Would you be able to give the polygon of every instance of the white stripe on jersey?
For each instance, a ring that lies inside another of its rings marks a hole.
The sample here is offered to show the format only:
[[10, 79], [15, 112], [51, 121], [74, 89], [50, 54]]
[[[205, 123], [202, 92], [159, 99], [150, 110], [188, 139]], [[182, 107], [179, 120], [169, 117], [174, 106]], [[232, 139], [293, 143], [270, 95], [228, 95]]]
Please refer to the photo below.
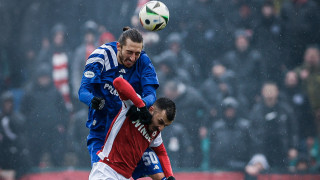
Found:
[[[99, 48], [95, 50], [89, 55], [96, 54], [102, 54], [106, 56], [107, 55], [105, 49], [99, 49]], [[101, 45], [100, 47], [102, 47]]]
[[104, 65], [104, 59], [102, 59], [99, 57], [92, 57], [94, 58], [89, 58], [86, 63], [86, 65], [87, 65], [91, 63], [97, 62], [103, 65]]
[[[103, 66], [101, 72], [102, 72], [105, 65], [105, 59], [103, 59], [99, 57], [91, 57], [93, 58], [89, 58], [86, 62], [86, 65], [88, 65], [88, 64], [97, 62], [101, 64]], [[103, 57], [108, 57], [106, 51], [103, 49], [97, 49], [93, 51], [90, 55], [95, 54], [101, 54], [105, 56]], [[110, 67], [109, 68], [110, 70]]]
[[116, 68], [118, 65], [118, 63], [116, 54], [114, 50], [111, 46], [106, 46], [105, 44], [100, 47], [105, 48], [107, 48], [110, 52], [112, 59], [113, 62]]
[[161, 136], [161, 132], [160, 132], [157, 137], [153, 140], [149, 146], [152, 147], [157, 147], [161, 145], [163, 141]]
[[129, 100], [125, 101], [121, 101], [123, 102], [121, 111], [119, 115], [111, 128], [111, 130], [102, 150], [98, 155], [102, 161], [106, 157], [108, 157], [113, 145], [113, 143], [116, 137], [122, 126], [122, 125], [126, 118], [126, 114], [129, 109], [133, 104], [132, 101]]
[[104, 68], [104, 66], [106, 71], [110, 69], [111, 69], [110, 61], [108, 55], [106, 51], [106, 49], [108, 49], [111, 55], [112, 60], [116, 68], [118, 65], [118, 63], [116, 54], [112, 47], [108, 45], [108, 46], [104, 44], [99, 48], [103, 48], [105, 49], [97, 49], [90, 54], [100, 54], [104, 56], [104, 59], [103, 59], [100, 57], [94, 57], [90, 58], [86, 61], [86, 65], [88, 64], [97, 62], [103, 65], [102, 72]]

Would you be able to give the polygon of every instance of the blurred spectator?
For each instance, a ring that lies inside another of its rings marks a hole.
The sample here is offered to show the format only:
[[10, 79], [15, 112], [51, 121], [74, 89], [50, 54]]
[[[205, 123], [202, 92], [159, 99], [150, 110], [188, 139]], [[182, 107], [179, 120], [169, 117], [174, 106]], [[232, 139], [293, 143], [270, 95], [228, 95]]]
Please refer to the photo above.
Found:
[[256, 26], [257, 22], [256, 23], [257, 19], [255, 17], [255, 11], [254, 11], [257, 6], [258, 5], [254, 2], [250, 2], [250, 3], [247, 1], [238, 0], [236, 1], [231, 2], [236, 4], [236, 10], [234, 15], [230, 17], [229, 21], [233, 24], [235, 29], [244, 29], [250, 32], [252, 32], [253, 28]]
[[73, 105], [71, 100], [70, 78], [70, 66], [71, 62], [70, 57], [70, 51], [67, 46], [65, 40], [66, 32], [66, 28], [63, 24], [57, 23], [52, 29], [52, 45], [50, 46], [47, 42], [43, 42], [43, 47], [39, 53], [38, 60], [39, 63], [45, 63], [50, 64], [51, 68], [48, 70], [52, 73], [53, 81], [55, 86], [63, 96], [65, 103], [65, 105], [69, 112], [73, 112]]
[[302, 86], [307, 94], [308, 98], [309, 98], [312, 110], [316, 119], [315, 121], [317, 129], [317, 133], [320, 138], [320, 96], [319, 92], [320, 86], [320, 50], [318, 46], [314, 45], [311, 45], [306, 48], [303, 60], [303, 64], [295, 69], [295, 71], [302, 82]]
[[86, 3], [87, 7], [87, 12], [97, 23], [102, 25], [108, 28], [108, 29], [115, 37], [119, 37], [120, 36], [119, 29], [121, 29], [125, 26], [131, 25], [130, 24], [130, 18], [134, 13], [137, 2], [137, 0], [131, 0], [113, 1], [112, 4], [108, 3], [104, 0], [95, 0], [95, 2], [94, 3], [85, 1], [81, 1], [81, 3]]
[[[288, 163], [287, 154], [291, 148], [296, 150], [298, 143], [298, 125], [296, 121], [293, 110], [286, 102], [279, 98], [279, 91], [278, 87], [275, 83], [267, 82], [262, 87], [261, 93], [262, 95], [262, 102], [259, 102], [254, 105], [253, 109], [250, 113], [250, 118], [252, 125], [250, 130], [253, 141], [253, 150], [252, 148], [254, 154], [262, 154], [266, 159], [272, 170], [284, 169], [288, 167]], [[265, 164], [263, 170], [267, 167]]]
[[189, 53], [193, 55], [201, 68], [201, 75], [203, 78], [206, 74], [210, 69], [210, 60], [218, 56], [224, 50], [228, 40], [228, 38], [224, 32], [221, 23], [217, 20], [213, 14], [217, 7], [214, 6], [214, 1], [210, 0], [193, 0], [188, 6], [189, 11], [188, 26], [187, 31], [184, 36], [185, 41], [185, 47]]
[[257, 18], [258, 22], [257, 26], [253, 29], [253, 45], [261, 52], [262, 58], [262, 62], [265, 68], [265, 74], [263, 74], [264, 78], [265, 79], [276, 82], [280, 85], [281, 83], [282, 85], [284, 63], [283, 60], [284, 58], [280, 56], [280, 44], [281, 26], [279, 18], [276, 15], [275, 9], [271, 1], [265, 1], [261, 7], [260, 10], [259, 18]]
[[235, 46], [233, 50], [226, 52], [222, 60], [222, 62], [226, 68], [232, 70], [235, 74], [235, 83], [236, 81], [235, 89], [237, 90], [236, 95], [242, 105], [250, 109], [255, 102], [259, 92], [259, 87], [261, 86], [262, 76], [264, 69], [262, 65], [260, 52], [251, 47], [250, 42], [250, 36], [247, 31], [241, 29], [236, 31], [234, 44]]
[[[164, 84], [168, 81], [173, 80], [177, 80], [182, 81], [182, 82], [187, 84], [191, 84], [191, 77], [189, 73], [185, 70], [176, 66], [175, 60], [170, 58], [166, 58], [168, 59], [165, 59], [155, 65], [158, 78], [159, 82], [159, 84]], [[164, 86], [160, 86], [157, 91], [161, 94], [163, 94], [163, 92]]]
[[1, 48], [0, 51], [0, 65], [1, 63], [0, 70], [0, 93], [5, 92], [3, 91], [7, 90], [12, 87], [11, 84], [12, 73], [11, 70], [11, 65], [9, 59], [8, 59], [9, 57], [7, 53], [4, 49]]
[[[299, 172], [299, 163], [298, 165], [299, 158], [304, 158], [301, 160], [306, 161], [307, 161], [307, 169], [304, 169], [305, 173], [307, 172], [312, 173], [318, 173], [320, 169], [320, 158], [319, 143], [318, 139], [314, 136], [310, 136], [306, 138], [305, 138], [301, 146], [298, 157], [297, 158], [293, 165], [295, 167], [291, 169], [296, 172]], [[304, 163], [303, 161], [302, 164]]]
[[300, 58], [303, 56], [303, 52], [305, 48], [308, 44], [316, 43], [319, 41], [319, 37], [318, 32], [320, 19], [319, 14], [319, 8], [313, 0], [289, 0], [284, 2], [281, 9], [280, 16], [283, 30], [282, 37], [283, 46], [282, 51], [285, 53], [281, 55], [285, 60], [287, 68], [291, 69], [301, 64], [302, 62]]
[[310, 165], [310, 163], [308, 158], [304, 155], [299, 155], [295, 166], [295, 171], [299, 173], [307, 173], [311, 171], [309, 171]]
[[11, 10], [14, 6], [14, 3], [13, 3], [9, 1], [4, 1], [6, 2], [2, 2], [0, 8], [0, 21], [7, 26], [5, 27], [7, 28], [0, 28], [0, 32], [1, 36], [0, 41], [0, 46], [3, 47], [7, 44], [10, 43], [10, 34], [13, 30], [14, 21], [12, 21], [13, 14]]
[[30, 149], [32, 162], [34, 166], [39, 167], [58, 166], [63, 163], [63, 157], [66, 150], [65, 147], [66, 131], [68, 120], [67, 112], [61, 95], [54, 86], [50, 69], [50, 65], [44, 64], [39, 64], [33, 84], [30, 85], [26, 91], [22, 101], [22, 112], [26, 117], [27, 124], [24, 127], [27, 131], [28, 144]]
[[160, 63], [162, 62], [160, 61], [171, 60], [171, 62], [174, 68], [176, 69], [180, 68], [183, 69], [189, 73], [191, 77], [190, 81], [196, 84], [198, 84], [201, 82], [198, 82], [200, 75], [201, 71], [200, 66], [197, 62], [195, 58], [184, 49], [183, 45], [184, 43], [180, 33], [174, 32], [169, 35], [167, 39], [169, 47], [170, 48], [166, 50], [153, 58], [153, 63], [154, 61], [156, 65]]
[[166, 127], [162, 134], [162, 138], [163, 138], [166, 149], [170, 158], [170, 161], [173, 169], [186, 168], [190, 167], [191, 162], [189, 161], [194, 152], [194, 148], [190, 138], [191, 134], [189, 132], [185, 127], [183, 123], [176, 123], [171, 125], [173, 126], [170, 126]]
[[293, 109], [299, 125], [299, 138], [302, 140], [310, 136], [315, 136], [316, 134], [316, 129], [315, 125], [314, 118], [310, 104], [309, 99], [306, 93], [301, 85], [301, 81], [299, 79], [297, 74], [293, 71], [288, 71], [285, 77], [283, 92], [282, 95], [285, 99], [290, 105]]
[[202, 156], [200, 146], [201, 144], [199, 131], [201, 127], [208, 127], [208, 118], [207, 120], [208, 106], [206, 100], [197, 90], [192, 87], [185, 84], [180, 81], [174, 80], [176, 81], [172, 80], [165, 83], [164, 88], [164, 96], [165, 96], [175, 101], [177, 108], [183, 111], [177, 111], [175, 122], [176, 123], [184, 124], [183, 125], [190, 136], [190, 140], [192, 144], [192, 149], [188, 150], [187, 154], [185, 161], [188, 162], [188, 167], [200, 167], [200, 161], [192, 161], [195, 159], [202, 159]]
[[[26, 146], [25, 126], [26, 124], [24, 116], [20, 113], [14, 110], [14, 94], [10, 91], [5, 91], [1, 96], [0, 103], [1, 107], [0, 112], [0, 152], [1, 156], [0, 161], [0, 171], [5, 170], [13, 170], [15, 175], [18, 177], [27, 172], [29, 168], [29, 152]], [[2, 177], [0, 174], [0, 180]]]
[[[91, 163], [86, 144], [86, 140], [88, 133], [88, 129], [83, 125], [85, 124], [87, 119], [88, 109], [80, 109], [73, 115], [71, 121], [70, 125], [71, 124], [68, 128], [68, 138], [69, 138], [67, 143], [68, 145], [69, 151], [66, 155], [65, 153], [64, 165], [71, 166], [74, 168], [79, 167], [83, 167], [87, 168], [90, 163]], [[71, 160], [73, 161], [69, 163], [68, 157], [70, 155], [72, 156]]]
[[210, 105], [211, 111], [210, 109], [211, 118], [215, 118], [219, 115], [221, 103], [222, 103], [222, 100], [228, 96], [233, 96], [235, 95], [234, 84], [234, 72], [230, 70], [226, 69], [224, 65], [217, 61], [214, 61], [208, 78], [204, 80], [199, 89], [203, 94], [203, 95], [207, 100]]
[[315, 172], [319, 172], [320, 170], [320, 151], [319, 140], [316, 138], [309, 136], [306, 141], [307, 151], [308, 156], [310, 163], [310, 171]]
[[256, 180], [258, 175], [262, 172], [264, 172], [270, 168], [269, 164], [265, 156], [266, 155], [260, 154], [255, 154], [248, 163], [246, 167], [245, 168], [246, 176], [246, 180]]
[[221, 103], [223, 113], [222, 118], [214, 122], [210, 131], [211, 143], [211, 163], [212, 167], [218, 169], [238, 171], [244, 171], [246, 164], [250, 158], [250, 153], [252, 149], [251, 144], [250, 129], [250, 122], [238, 115], [238, 109], [240, 105], [236, 99], [232, 97], [226, 97]]
[[22, 72], [23, 82], [21, 84], [22, 87], [32, 82], [32, 78], [33, 79], [35, 74], [33, 69], [36, 65], [37, 64], [36, 59], [37, 52], [34, 49], [30, 48], [26, 48], [23, 54], [23, 66], [21, 70]]
[[99, 38], [99, 42], [98, 44], [100, 45], [115, 41], [116, 40], [112, 33], [108, 32], [109, 31], [106, 31], [102, 32], [102, 33]]
[[[83, 26], [83, 42], [76, 49], [74, 54], [73, 55], [73, 59], [71, 63], [71, 69], [70, 67], [72, 79], [71, 77], [72, 90], [72, 94], [75, 99], [78, 99], [78, 90], [80, 86], [82, 77], [82, 75], [86, 62], [87, 59], [91, 53], [95, 50], [97, 46], [96, 41], [97, 41], [98, 25], [93, 21], [87, 21]], [[80, 103], [77, 104], [83, 104], [77, 101], [78, 102]]]

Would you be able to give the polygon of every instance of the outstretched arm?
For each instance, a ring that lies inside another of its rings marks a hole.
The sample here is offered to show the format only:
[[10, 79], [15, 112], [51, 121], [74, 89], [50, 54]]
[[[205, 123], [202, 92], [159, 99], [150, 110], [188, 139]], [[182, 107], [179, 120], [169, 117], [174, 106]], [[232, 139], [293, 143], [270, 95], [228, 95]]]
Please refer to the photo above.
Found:
[[173, 176], [173, 174], [170, 161], [165, 148], [164, 144], [162, 143], [160, 146], [156, 147], [152, 147], [152, 148], [157, 155], [159, 159], [165, 175], [167, 177]]

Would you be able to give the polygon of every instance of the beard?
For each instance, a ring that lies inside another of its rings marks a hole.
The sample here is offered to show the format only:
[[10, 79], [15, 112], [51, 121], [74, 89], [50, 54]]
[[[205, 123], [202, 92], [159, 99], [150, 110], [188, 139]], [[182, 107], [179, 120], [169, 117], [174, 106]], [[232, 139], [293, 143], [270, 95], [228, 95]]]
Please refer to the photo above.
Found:
[[[119, 50], [119, 59], [120, 63], [126, 67], [127, 68], [131, 68], [135, 63], [136, 62], [132, 62], [130, 58], [125, 58], [122, 53], [122, 49], [120, 52]], [[128, 63], [132, 63], [130, 64], [128, 66]]]
[[120, 64], [124, 64], [124, 58], [122, 53], [122, 49], [119, 53], [119, 61], [122, 63]]

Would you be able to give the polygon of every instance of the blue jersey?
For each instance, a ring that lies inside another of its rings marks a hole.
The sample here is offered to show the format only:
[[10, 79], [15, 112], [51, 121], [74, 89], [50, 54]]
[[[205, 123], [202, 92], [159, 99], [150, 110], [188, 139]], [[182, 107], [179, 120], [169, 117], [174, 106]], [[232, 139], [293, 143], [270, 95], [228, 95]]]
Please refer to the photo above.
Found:
[[[105, 44], [96, 49], [88, 58], [83, 75], [81, 85], [79, 91], [79, 99], [89, 106], [89, 113], [86, 125], [89, 129], [98, 132], [103, 132], [100, 137], [104, 138], [109, 128], [111, 123], [121, 108], [121, 102], [117, 92], [113, 86], [113, 80], [117, 77], [121, 76], [129, 82], [135, 90], [142, 98], [146, 102], [147, 106], [151, 106], [156, 101], [156, 89], [159, 85], [155, 69], [146, 53], [142, 51], [140, 56], [133, 67], [127, 68], [117, 62], [117, 53], [116, 42]], [[91, 107], [91, 101], [94, 96], [105, 98], [105, 107], [101, 110], [96, 110]]]

